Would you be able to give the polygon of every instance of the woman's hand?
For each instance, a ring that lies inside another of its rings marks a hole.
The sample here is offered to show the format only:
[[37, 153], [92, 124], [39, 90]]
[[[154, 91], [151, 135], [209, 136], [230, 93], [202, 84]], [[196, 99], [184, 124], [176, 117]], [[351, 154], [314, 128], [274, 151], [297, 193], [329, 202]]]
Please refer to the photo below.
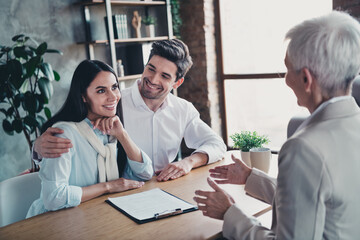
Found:
[[112, 117], [104, 118], [100, 118], [98, 119], [93, 122], [94, 128], [97, 128], [105, 134], [111, 135], [116, 137], [123, 147], [126, 153], [128, 158], [131, 160], [139, 162], [143, 162], [143, 161], [140, 149], [135, 144], [128, 135], [121, 122], [118, 116], [114, 116]]
[[97, 128], [105, 134], [111, 135], [117, 137], [123, 134], [124, 130], [123, 126], [118, 116], [114, 115], [116, 116], [105, 118], [100, 118], [96, 120], [93, 122], [94, 128]]
[[125, 191], [131, 189], [139, 188], [143, 186], [144, 184], [144, 182], [134, 181], [136, 180], [131, 180], [123, 178], [121, 178], [107, 182], [107, 185], [108, 193], [113, 193]]
[[82, 195], [81, 202], [84, 202], [89, 200], [107, 193], [113, 193], [125, 191], [131, 189], [139, 188], [143, 186], [145, 182], [140, 182], [132, 180], [124, 179], [125, 178], [121, 178], [107, 182], [104, 182], [84, 187], [82, 187]]
[[234, 163], [227, 165], [219, 166], [209, 170], [210, 174], [211, 177], [216, 178], [219, 180], [215, 180], [216, 183], [221, 184], [245, 184], [249, 175], [251, 174], [252, 169], [250, 168], [241, 160], [232, 155], [232, 159]]

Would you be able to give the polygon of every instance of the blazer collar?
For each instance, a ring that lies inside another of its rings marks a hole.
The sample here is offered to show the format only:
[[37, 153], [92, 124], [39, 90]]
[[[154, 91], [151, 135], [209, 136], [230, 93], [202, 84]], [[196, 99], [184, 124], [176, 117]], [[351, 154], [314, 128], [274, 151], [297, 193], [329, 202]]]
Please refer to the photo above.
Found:
[[312, 124], [332, 119], [341, 118], [357, 114], [360, 114], [360, 109], [358, 105], [356, 103], [354, 97], [349, 97], [351, 98], [344, 99], [331, 103], [328, 104], [319, 110], [320, 111], [315, 112], [307, 119], [302, 123], [296, 131], [297, 132], [298, 132], [302, 129], [306, 128]]

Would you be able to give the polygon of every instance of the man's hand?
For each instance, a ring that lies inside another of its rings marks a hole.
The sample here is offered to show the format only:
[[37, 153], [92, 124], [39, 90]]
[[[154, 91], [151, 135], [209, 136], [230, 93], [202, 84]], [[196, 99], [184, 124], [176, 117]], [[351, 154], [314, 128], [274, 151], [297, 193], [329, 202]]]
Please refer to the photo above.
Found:
[[224, 219], [224, 215], [229, 208], [235, 203], [234, 199], [226, 192], [223, 190], [214, 182], [209, 178], [207, 178], [208, 184], [216, 191], [214, 192], [197, 190], [194, 194], [199, 195], [194, 197], [194, 201], [197, 202], [198, 208], [202, 211], [204, 216], [206, 216], [217, 219], [222, 220]]
[[188, 157], [187, 157], [182, 160], [181, 161], [168, 164], [163, 170], [157, 171], [156, 170], [155, 174], [158, 175], [157, 180], [159, 181], [163, 181], [172, 180], [180, 177], [187, 174], [194, 168], [202, 166], [208, 163], [208, 155], [204, 153], [197, 152]]
[[190, 160], [185, 158], [186, 159], [181, 160], [181, 161], [168, 164], [164, 169], [160, 171], [156, 171], [155, 174], [158, 175], [157, 178], [158, 181], [163, 181], [172, 180], [180, 177], [189, 173], [191, 170], [193, 166]]
[[60, 155], [69, 151], [69, 147], [70, 148], [74, 147], [69, 139], [67, 139], [53, 136], [56, 134], [60, 134], [63, 133], [63, 130], [59, 128], [54, 128], [50, 127], [38, 138], [37, 139], [34, 144], [34, 148], [35, 152], [41, 155], [41, 157], [50, 158], [56, 158], [62, 156]]
[[235, 184], [245, 184], [247, 179], [250, 174], [252, 170], [244, 163], [239, 159], [233, 156], [232, 154], [232, 159], [235, 163], [229, 165], [219, 166], [209, 170], [210, 174], [211, 177], [221, 179], [223, 180], [215, 180], [216, 183], [221, 184], [228, 184], [226, 183]]

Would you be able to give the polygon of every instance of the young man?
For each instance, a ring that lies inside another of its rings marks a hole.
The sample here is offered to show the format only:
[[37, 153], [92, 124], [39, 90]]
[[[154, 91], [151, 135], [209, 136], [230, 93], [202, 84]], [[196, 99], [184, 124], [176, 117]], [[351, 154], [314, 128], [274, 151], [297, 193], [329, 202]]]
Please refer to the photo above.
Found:
[[308, 20], [294, 27], [287, 33], [286, 38], [290, 40], [285, 58], [287, 73], [285, 79], [287, 85], [294, 91], [299, 105], [307, 108], [311, 115], [284, 144], [279, 153], [279, 171], [277, 179], [271, 179], [264, 173], [256, 169], [250, 169], [239, 160], [233, 157], [235, 164], [214, 168], [211, 177], [219, 178], [218, 183], [244, 184], [247, 192], [273, 205], [273, 220], [271, 229], [262, 226], [256, 219], [245, 214], [230, 196], [208, 178], [208, 182], [215, 192], [197, 191], [195, 200], [205, 215], [213, 218], [224, 219], [223, 236], [229, 239], [356, 239], [360, 234], [360, 209], [358, 205], [360, 201], [360, 164], [359, 159], [360, 149], [355, 147], [360, 145], [360, 110], [354, 99], [350, 94], [353, 81], [360, 71], [360, 23], [347, 14], [335, 11], [325, 16]]
[[[150, 54], [149, 60], [140, 79], [132, 87], [122, 91], [122, 103], [124, 126], [129, 135], [138, 146], [152, 159], [154, 168], [158, 181], [166, 181], [170, 179], [175, 179], [189, 173], [192, 169], [221, 159], [226, 151], [226, 147], [222, 139], [213, 132], [211, 128], [201, 120], [198, 112], [191, 103], [168, 93], [173, 89], [177, 89], [183, 82], [185, 75], [192, 65], [192, 61], [187, 47], [182, 41], [174, 39], [154, 42]], [[37, 139], [34, 145], [34, 151], [45, 157], [57, 157], [68, 150], [72, 146], [69, 140], [57, 138], [53, 134], [62, 133], [61, 129], [49, 128], [42, 136]], [[183, 138], [189, 148], [196, 149], [193, 154], [178, 162], [174, 162], [180, 147]], [[98, 128], [106, 131], [105, 125]]]

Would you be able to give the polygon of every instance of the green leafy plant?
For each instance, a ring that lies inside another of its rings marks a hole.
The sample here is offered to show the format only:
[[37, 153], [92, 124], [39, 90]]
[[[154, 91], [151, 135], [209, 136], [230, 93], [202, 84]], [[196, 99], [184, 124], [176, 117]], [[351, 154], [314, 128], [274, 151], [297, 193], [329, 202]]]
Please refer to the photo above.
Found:
[[57, 72], [53, 70], [51, 65], [43, 60], [46, 53], [52, 53], [63, 54], [59, 51], [54, 49], [48, 49], [46, 41], [40, 44], [29, 37], [22, 34], [12, 37], [14, 43], [11, 47], [5, 46], [0, 46], [0, 110], [5, 116], [2, 125], [5, 132], [10, 135], [23, 132], [31, 150], [33, 141], [38, 137], [40, 128], [46, 121], [44, 114], [48, 120], [51, 116], [51, 112], [49, 108], [45, 106], [49, 101], [53, 93], [53, 88], [52, 81], [60, 81], [60, 76]]
[[147, 16], [142, 18], [142, 23], [146, 25], [151, 25], [151, 24], [155, 25], [156, 21], [156, 18], [151, 16]]
[[182, 20], [180, 14], [180, 7], [179, 0], [172, 0], [170, 1], [171, 7], [172, 22], [173, 28], [173, 33], [176, 38], [181, 39], [180, 29], [181, 29], [182, 24]]
[[234, 147], [238, 148], [242, 151], [244, 152], [248, 152], [252, 148], [257, 148], [262, 147], [263, 144], [266, 144], [270, 142], [267, 136], [263, 135], [258, 135], [257, 131], [252, 132], [248, 131], [243, 131], [240, 133], [236, 133], [230, 136], [234, 143]]

